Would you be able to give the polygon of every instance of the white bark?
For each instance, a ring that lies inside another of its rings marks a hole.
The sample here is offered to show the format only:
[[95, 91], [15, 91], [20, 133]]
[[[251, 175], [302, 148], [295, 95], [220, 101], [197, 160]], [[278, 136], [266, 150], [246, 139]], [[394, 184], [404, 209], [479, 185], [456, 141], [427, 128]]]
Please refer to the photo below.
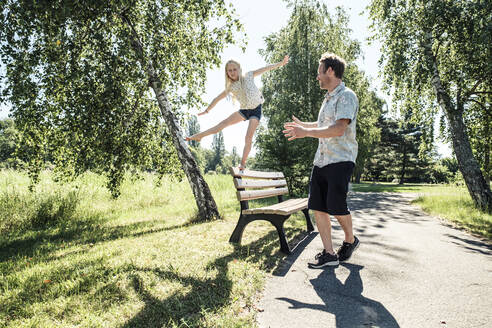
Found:
[[175, 147], [183, 169], [192, 189], [198, 209], [198, 215], [201, 220], [208, 220], [221, 218], [220, 217], [215, 201], [206, 182], [200, 172], [198, 166], [187, 145], [183, 137], [179, 123], [176, 116], [173, 113], [165, 91], [160, 88], [161, 82], [151, 62], [145, 59], [143, 48], [138, 35], [128, 17], [123, 12], [121, 16], [125, 23], [131, 28], [132, 32], [131, 38], [133, 47], [137, 53], [143, 67], [147, 67], [148, 78], [151, 86], [156, 96], [161, 113], [166, 124], [171, 132], [173, 143]]
[[439, 70], [436, 59], [432, 51], [433, 38], [431, 32], [427, 32], [425, 41], [422, 45], [427, 59], [431, 65], [433, 74], [431, 82], [435, 91], [438, 102], [441, 108], [445, 113], [449, 124], [452, 140], [453, 148], [457, 158], [459, 168], [463, 176], [471, 197], [478, 208], [485, 211], [492, 211], [492, 194], [490, 188], [486, 183], [478, 163], [473, 154], [462, 115], [463, 109], [459, 104], [453, 105], [450, 97], [440, 78]]
[[197, 205], [200, 218], [206, 220], [220, 217], [217, 207], [209, 188], [208, 185], [200, 173], [198, 166], [187, 145], [184, 139], [176, 116], [173, 114], [165, 92], [159, 88], [160, 84], [152, 67], [149, 65], [148, 73], [149, 77], [153, 77], [151, 84], [157, 99], [163, 117], [171, 132], [173, 142], [184, 171], [187, 177], [193, 192]]

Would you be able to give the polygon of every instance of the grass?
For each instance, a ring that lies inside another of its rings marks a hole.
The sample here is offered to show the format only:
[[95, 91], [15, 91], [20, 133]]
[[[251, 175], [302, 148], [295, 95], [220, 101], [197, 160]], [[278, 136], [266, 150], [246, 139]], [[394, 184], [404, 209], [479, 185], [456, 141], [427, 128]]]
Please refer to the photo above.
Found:
[[416, 193], [426, 191], [441, 185], [423, 184], [405, 184], [401, 185], [392, 183], [384, 183], [386, 182], [379, 183], [375, 183], [363, 182], [358, 184], [351, 184], [353, 190], [360, 192], [409, 192]]
[[[254, 327], [256, 310], [254, 305], [263, 286], [266, 274], [275, 270], [284, 256], [280, 253], [276, 231], [268, 222], [255, 222], [247, 226], [241, 246], [230, 245], [228, 240], [237, 220], [239, 205], [234, 195], [235, 190], [230, 176], [205, 176], [224, 220], [191, 224], [196, 214], [196, 206], [187, 181], [174, 181], [165, 177], [160, 187], [154, 187], [152, 175], [148, 174], [141, 180], [124, 182], [120, 199], [113, 200], [105, 188], [103, 178], [94, 174], [86, 174], [75, 181], [61, 186], [54, 183], [49, 173], [44, 173], [35, 193], [28, 192], [28, 177], [17, 172], [3, 170], [0, 174], [0, 327]], [[297, 215], [286, 222], [286, 232], [289, 240], [301, 234], [306, 225], [302, 215]]]
[[480, 211], [475, 208], [467, 189], [464, 187], [448, 185], [412, 184], [406, 184], [402, 185], [386, 183], [380, 183], [376, 184], [368, 183], [362, 183], [360, 184], [352, 184], [353, 190], [363, 192], [410, 192], [418, 194], [418, 197], [412, 202], [418, 205], [426, 212], [432, 215], [437, 216], [467, 230], [472, 233], [490, 240], [492, 237], [492, 215]]
[[[275, 271], [284, 257], [279, 251], [278, 238], [274, 227], [265, 222], [253, 222], [246, 228], [241, 246], [228, 244], [228, 239], [237, 221], [239, 207], [230, 175], [205, 176], [224, 219], [210, 222], [192, 223], [196, 215], [196, 206], [187, 181], [175, 181], [165, 176], [160, 187], [155, 187], [154, 178], [151, 174], [144, 175], [144, 180], [125, 180], [120, 198], [113, 201], [101, 176], [88, 173], [71, 183], [60, 185], [53, 182], [49, 173], [45, 172], [34, 193], [28, 191], [29, 178], [18, 172], [2, 170], [0, 176], [0, 327], [255, 327], [256, 303], [268, 273]], [[361, 184], [352, 186], [359, 191], [382, 191], [415, 192], [421, 195], [416, 202], [426, 210], [436, 215], [455, 217], [459, 213], [469, 230], [490, 237], [491, 216], [474, 211], [464, 189], [442, 186]], [[302, 235], [306, 223], [301, 213], [286, 221], [286, 232], [289, 240]], [[473, 221], [467, 224], [464, 218], [469, 218]]]

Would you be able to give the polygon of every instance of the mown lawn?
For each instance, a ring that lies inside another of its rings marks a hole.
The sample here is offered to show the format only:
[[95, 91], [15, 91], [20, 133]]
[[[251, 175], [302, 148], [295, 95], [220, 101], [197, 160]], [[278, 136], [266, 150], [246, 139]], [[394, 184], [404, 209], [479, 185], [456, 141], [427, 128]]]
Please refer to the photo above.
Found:
[[449, 185], [409, 184], [399, 185], [397, 184], [383, 183], [374, 184], [370, 183], [362, 183], [360, 184], [352, 184], [353, 190], [363, 192], [410, 192], [418, 194], [418, 198], [413, 202], [418, 205], [426, 212], [446, 220], [472, 233], [485, 238], [492, 239], [492, 215], [476, 210], [466, 187], [461, 187]]
[[[206, 176], [224, 220], [199, 223], [193, 221], [197, 210], [187, 181], [174, 181], [165, 177], [160, 187], [154, 187], [152, 174], [145, 175], [143, 180], [126, 180], [119, 199], [113, 200], [105, 188], [103, 178], [94, 174], [86, 174], [74, 182], [60, 186], [54, 183], [49, 173], [44, 173], [40, 184], [34, 193], [28, 193], [28, 177], [17, 172], [3, 170], [0, 174], [0, 327], [255, 327], [255, 304], [264, 283], [266, 274], [276, 269], [284, 255], [279, 252], [278, 238], [275, 229], [268, 223], [254, 222], [245, 229], [242, 246], [231, 245], [228, 240], [237, 220], [239, 208], [231, 176]], [[301, 214], [286, 222], [286, 232], [290, 240], [303, 235], [305, 220]]]

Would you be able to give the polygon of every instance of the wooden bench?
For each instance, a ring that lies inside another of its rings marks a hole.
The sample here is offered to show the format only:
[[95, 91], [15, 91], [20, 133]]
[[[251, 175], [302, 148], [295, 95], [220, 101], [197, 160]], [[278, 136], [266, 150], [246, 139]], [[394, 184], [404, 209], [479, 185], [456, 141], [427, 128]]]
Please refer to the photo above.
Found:
[[[230, 167], [230, 172], [233, 177], [234, 184], [237, 190], [237, 197], [240, 203], [241, 210], [238, 222], [229, 240], [234, 243], [240, 243], [244, 229], [248, 223], [257, 220], [266, 220], [273, 224], [277, 230], [280, 242], [281, 251], [287, 254], [291, 254], [291, 250], [287, 242], [283, 226], [284, 222], [289, 218], [291, 214], [302, 211], [306, 217], [307, 231], [310, 232], [314, 230], [308, 211], [307, 204], [307, 198], [298, 199], [289, 199], [283, 202], [283, 195], [289, 193], [286, 181], [282, 172], [268, 172], [247, 170], [241, 171], [236, 167]], [[278, 196], [278, 203], [270, 206], [249, 209], [248, 201], [251, 200], [273, 197]]]

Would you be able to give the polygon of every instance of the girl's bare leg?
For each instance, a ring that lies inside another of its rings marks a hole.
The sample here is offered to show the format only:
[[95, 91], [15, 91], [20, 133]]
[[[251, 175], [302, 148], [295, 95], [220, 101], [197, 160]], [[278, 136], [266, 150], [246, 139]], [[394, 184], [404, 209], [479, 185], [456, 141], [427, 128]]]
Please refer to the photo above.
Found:
[[252, 145], [252, 141], [256, 130], [259, 124], [259, 120], [256, 118], [250, 118], [249, 123], [245, 139], [245, 144], [244, 146], [242, 159], [239, 168], [243, 170], [246, 166], [246, 161], [250, 152]]
[[186, 141], [194, 140], [199, 141], [204, 137], [213, 134], [217, 133], [222, 130], [228, 126], [232, 125], [245, 120], [244, 117], [239, 114], [239, 112], [235, 112], [232, 114], [227, 118], [211, 128], [207, 130], [193, 135], [188, 137], [186, 137]]

